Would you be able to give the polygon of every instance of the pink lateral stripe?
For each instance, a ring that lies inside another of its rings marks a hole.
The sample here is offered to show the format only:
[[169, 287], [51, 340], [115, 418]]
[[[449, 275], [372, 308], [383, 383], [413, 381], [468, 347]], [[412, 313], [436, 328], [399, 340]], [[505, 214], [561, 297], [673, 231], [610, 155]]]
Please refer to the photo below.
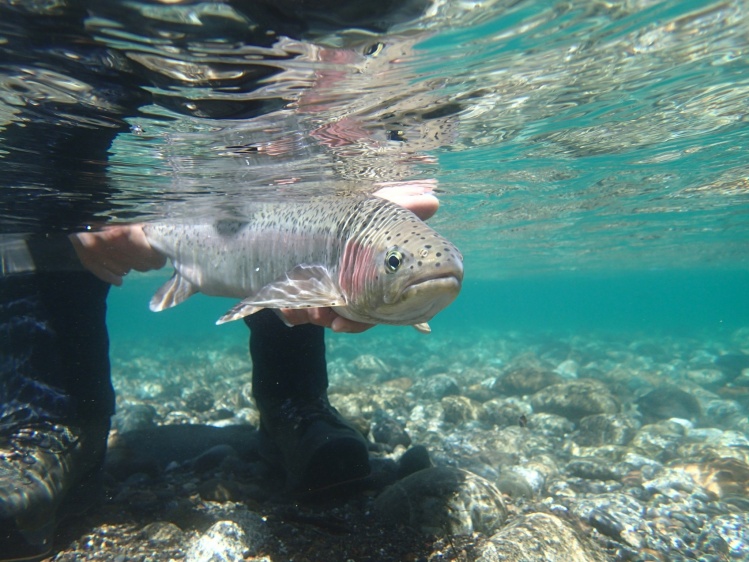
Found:
[[345, 246], [341, 261], [341, 265], [339, 273], [339, 284], [348, 301], [355, 295], [361, 295], [365, 293], [367, 284], [373, 280], [376, 269], [373, 265], [373, 248], [368, 245], [363, 245], [354, 241], [348, 241]]

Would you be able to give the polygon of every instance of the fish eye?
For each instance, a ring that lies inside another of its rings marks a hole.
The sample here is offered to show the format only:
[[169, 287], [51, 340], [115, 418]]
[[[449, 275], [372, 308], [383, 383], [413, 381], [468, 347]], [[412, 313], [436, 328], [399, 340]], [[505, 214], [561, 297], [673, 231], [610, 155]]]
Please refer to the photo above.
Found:
[[397, 271], [401, 265], [403, 261], [403, 256], [398, 250], [392, 249], [386, 254], [385, 259], [385, 264], [388, 272], [393, 273]]
[[364, 51], [364, 56], [377, 57], [381, 53], [385, 46], [385, 44], [381, 42], [377, 42], [367, 47]]

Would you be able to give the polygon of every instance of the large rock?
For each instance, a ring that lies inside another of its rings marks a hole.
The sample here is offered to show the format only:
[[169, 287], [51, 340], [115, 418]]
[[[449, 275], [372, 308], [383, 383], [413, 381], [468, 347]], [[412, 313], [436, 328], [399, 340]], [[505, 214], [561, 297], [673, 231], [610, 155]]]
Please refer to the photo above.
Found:
[[476, 562], [603, 562], [607, 559], [600, 550], [578, 534], [570, 524], [552, 514], [544, 513], [533, 513], [520, 517], [491, 537], [490, 541], [481, 547], [480, 554]]
[[375, 513], [384, 522], [409, 526], [425, 534], [438, 536], [467, 534], [479, 532], [489, 535], [497, 531], [506, 520], [506, 510], [500, 491], [488, 481], [468, 471], [449, 467], [432, 467], [417, 472], [397, 482], [382, 492], [375, 502]]

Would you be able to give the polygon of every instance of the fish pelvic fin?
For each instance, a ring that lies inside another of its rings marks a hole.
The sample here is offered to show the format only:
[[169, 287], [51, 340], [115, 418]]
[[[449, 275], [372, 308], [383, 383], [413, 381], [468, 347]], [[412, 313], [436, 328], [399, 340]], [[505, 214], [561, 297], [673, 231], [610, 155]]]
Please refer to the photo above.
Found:
[[243, 300], [243, 303], [264, 308], [307, 308], [345, 306], [347, 302], [337, 284], [326, 267], [317, 265], [298, 265], [281, 277], [263, 287], [254, 295]]
[[221, 324], [248, 316], [264, 308], [280, 309], [285, 308], [293, 309], [346, 306], [347, 302], [327, 268], [319, 265], [298, 265], [278, 279], [266, 285], [255, 294], [245, 299], [236, 305], [216, 322]]
[[431, 329], [427, 322], [423, 322], [425, 323], [414, 324], [413, 327], [418, 331], [422, 333], [431, 333]]
[[156, 312], [178, 305], [192, 295], [198, 292], [198, 288], [175, 271], [172, 277], [158, 289], [152, 298], [149, 305], [150, 310]]

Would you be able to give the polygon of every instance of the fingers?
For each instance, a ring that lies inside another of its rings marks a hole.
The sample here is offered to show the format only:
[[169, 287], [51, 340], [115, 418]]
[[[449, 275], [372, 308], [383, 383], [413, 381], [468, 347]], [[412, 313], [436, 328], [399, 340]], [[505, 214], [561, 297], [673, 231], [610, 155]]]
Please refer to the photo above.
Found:
[[81, 263], [97, 277], [107, 282], [118, 286], [122, 284], [123, 279], [131, 270], [146, 271], [162, 268], [166, 262], [166, 258], [154, 250], [148, 242], [141, 225], [123, 225], [110, 227], [94, 232], [77, 233], [70, 236], [70, 240]]
[[380, 184], [382, 187], [373, 195], [387, 199], [410, 210], [420, 218], [425, 221], [436, 213], [439, 207], [439, 201], [433, 193], [433, 190], [436, 185], [436, 180], [422, 180], [413, 182], [385, 182]]
[[345, 333], [361, 333], [373, 327], [374, 325], [357, 322], [341, 317], [331, 308], [305, 308], [303, 309], [281, 309], [281, 312], [288, 323], [292, 325], [299, 325], [309, 323], [327, 328], [331, 328], [334, 332]]

